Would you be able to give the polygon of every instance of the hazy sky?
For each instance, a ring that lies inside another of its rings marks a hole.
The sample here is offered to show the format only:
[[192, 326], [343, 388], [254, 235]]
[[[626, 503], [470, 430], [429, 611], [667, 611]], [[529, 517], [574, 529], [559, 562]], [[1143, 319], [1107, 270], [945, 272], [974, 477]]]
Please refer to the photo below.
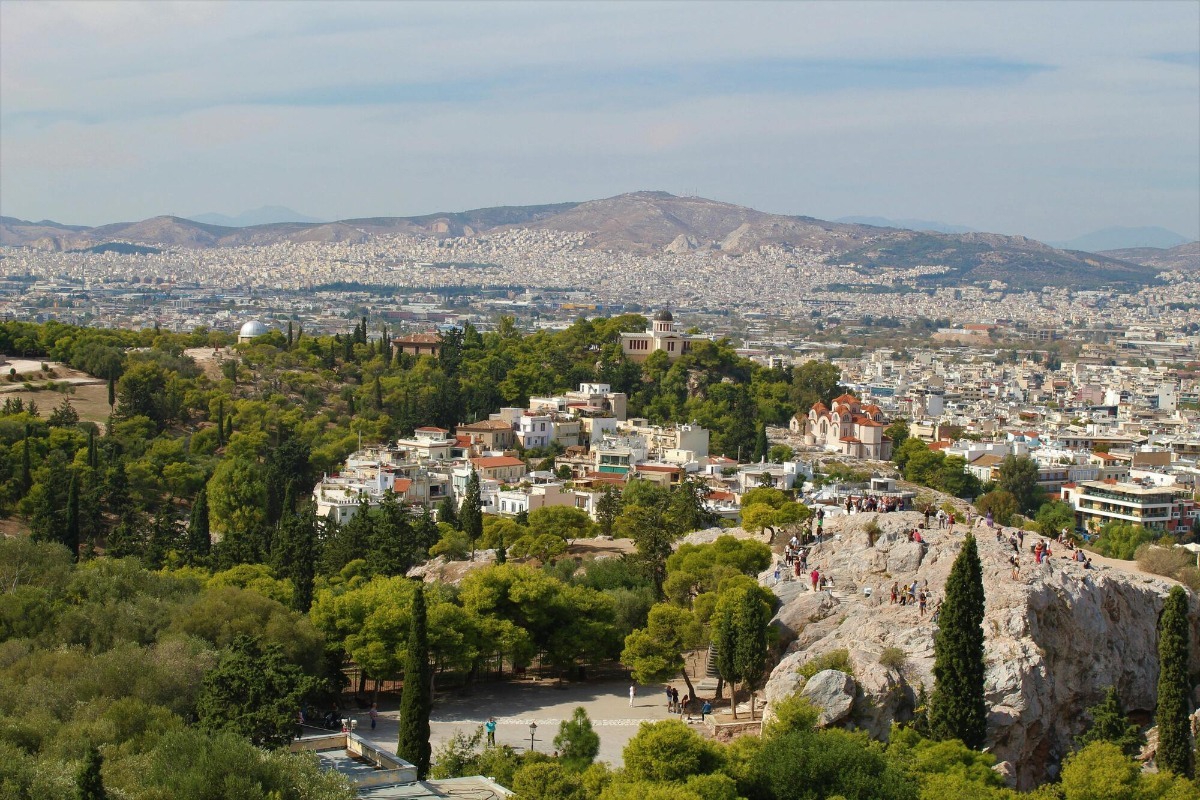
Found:
[[327, 219], [592, 199], [645, 188], [700, 195], [770, 211], [828, 218], [856, 214], [922, 218], [1059, 240], [1111, 225], [1160, 225], [1195, 238], [1200, 229], [1200, 2], [704, 3], [388, 3], [248, 2], [65, 3], [0, 1], [0, 214], [87, 224], [212, 211], [230, 213], [274, 203]]

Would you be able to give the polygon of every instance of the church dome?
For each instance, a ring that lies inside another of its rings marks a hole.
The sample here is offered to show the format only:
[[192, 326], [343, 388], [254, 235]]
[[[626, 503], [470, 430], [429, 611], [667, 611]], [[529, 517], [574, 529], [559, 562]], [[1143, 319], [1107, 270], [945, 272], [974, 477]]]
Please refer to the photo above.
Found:
[[252, 320], [245, 323], [241, 328], [239, 334], [239, 338], [244, 339], [253, 338], [267, 334], [269, 332], [269, 328], [261, 322], [256, 320]]
[[669, 322], [673, 321], [673, 316], [669, 310], [663, 309], [654, 316], [654, 321], [663, 322]]

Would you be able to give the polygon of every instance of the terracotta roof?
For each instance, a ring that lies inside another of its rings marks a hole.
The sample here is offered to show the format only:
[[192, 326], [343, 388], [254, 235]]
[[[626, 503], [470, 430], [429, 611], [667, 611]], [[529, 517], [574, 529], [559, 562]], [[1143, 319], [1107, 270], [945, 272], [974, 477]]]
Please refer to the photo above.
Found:
[[840, 437], [840, 441], [844, 442], [855, 443], [861, 443], [860, 439], [853, 437]]
[[821, 402], [817, 402], [812, 406], [812, 410], [818, 413], [818, 414], [822, 414], [828, 411], [828, 408]]
[[675, 473], [680, 471], [680, 467], [660, 465], [640, 465], [636, 467], [636, 471], [643, 472]]
[[468, 435], [455, 435], [455, 441], [457, 445], [464, 446], [468, 446], [472, 444], [472, 438]]
[[851, 394], [845, 393], [833, 399], [833, 403], [837, 404], [840, 403], [860, 403], [859, 399]]
[[416, 427], [414, 431], [427, 432], [434, 432], [447, 433], [450, 431], [447, 429], [443, 429], [439, 427], [431, 426]]
[[992, 454], [985, 454], [971, 462], [971, 466], [980, 467], [989, 467], [994, 466], [1003, 462], [1003, 458]]
[[511, 425], [503, 420], [491, 420], [489, 419], [467, 424], [460, 424], [457, 430], [474, 432], [500, 430], [511, 430]]
[[1108, 453], [1098, 452], [1093, 452], [1092, 455], [1103, 460], [1108, 461], [1115, 461], [1118, 459], [1114, 456]]
[[508, 456], [495, 456], [493, 457], [479, 457], [470, 459], [470, 462], [477, 468], [484, 469], [511, 466], [524, 466], [524, 462], [520, 459]]
[[932, 442], [929, 446], [928, 446], [930, 450], [943, 450], [948, 448], [953, 443], [945, 441]]
[[418, 333], [400, 337], [396, 337], [392, 339], [392, 344], [438, 344], [442, 341], [440, 335], [433, 333]]
[[402, 478], [396, 478], [393, 482], [393, 491], [398, 494], [403, 494], [412, 486], [412, 479]]

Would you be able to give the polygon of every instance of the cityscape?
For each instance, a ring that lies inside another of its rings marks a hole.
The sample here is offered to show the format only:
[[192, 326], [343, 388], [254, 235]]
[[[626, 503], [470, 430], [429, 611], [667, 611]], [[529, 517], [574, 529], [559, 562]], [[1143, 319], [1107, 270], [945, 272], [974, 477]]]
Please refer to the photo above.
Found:
[[308, 800], [476, 798], [527, 800], [1071, 800], [1200, 797], [1200, 55], [1200, 5], [1189, 2], [890, 4], [576, 3], [89, 3], [0, 0], [0, 602], [0, 796], [17, 800]]

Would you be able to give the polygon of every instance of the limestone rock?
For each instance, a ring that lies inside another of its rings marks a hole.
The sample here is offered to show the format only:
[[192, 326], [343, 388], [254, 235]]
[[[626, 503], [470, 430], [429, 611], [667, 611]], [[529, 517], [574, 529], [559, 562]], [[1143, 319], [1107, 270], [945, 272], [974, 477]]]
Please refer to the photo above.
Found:
[[836, 724], [846, 719], [850, 714], [853, 707], [856, 690], [855, 679], [848, 674], [835, 670], [825, 670], [815, 674], [805, 684], [799, 695], [808, 699], [821, 710], [818, 719], [818, 725], [823, 727]]
[[[976, 527], [985, 588], [985, 697], [989, 710], [987, 745], [999, 761], [1011, 764], [1013, 786], [1025, 789], [1055, 773], [1087, 721], [1081, 711], [1101, 701], [1106, 688], [1113, 685], [1134, 718], [1149, 719], [1155, 709], [1157, 672], [1157, 618], [1172, 581], [1119, 568], [1086, 569], [1057, 555], [1040, 568], [1025, 551], [1019, 582], [1011, 579], [1006, 528], [1002, 541], [982, 525]], [[808, 561], [835, 580], [833, 592], [811, 593], [802, 582], [784, 582], [772, 588], [783, 602], [774, 619], [786, 646], [763, 691], [768, 705], [789, 696], [804, 683], [796, 670], [811, 659], [834, 650], [846, 650], [862, 698], [852, 722], [878, 736], [887, 736], [891, 722], [909, 719], [921, 688], [932, 691], [933, 648], [937, 627], [931, 620], [953, 561], [961, 549], [965, 532], [926, 531], [926, 547], [908, 542], [906, 532], [924, 520], [916, 511], [886, 514], [857, 514], [826, 519], [825, 530], [831, 539], [813, 548]], [[924, 616], [917, 607], [892, 605], [887, 591], [893, 581], [903, 584], [915, 581], [928, 586], [930, 598]], [[1191, 596], [1192, 671], [1200, 671], [1200, 601]], [[879, 665], [880, 654], [889, 646], [902, 649], [907, 661], [899, 671]], [[865, 531], [872, 521], [881, 533], [872, 544]]]

